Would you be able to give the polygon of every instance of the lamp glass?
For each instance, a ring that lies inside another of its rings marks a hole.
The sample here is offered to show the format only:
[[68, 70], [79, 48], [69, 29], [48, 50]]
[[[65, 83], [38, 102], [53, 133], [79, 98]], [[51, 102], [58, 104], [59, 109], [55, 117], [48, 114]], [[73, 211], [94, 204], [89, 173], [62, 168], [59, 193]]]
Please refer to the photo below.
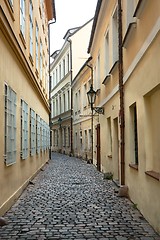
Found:
[[90, 104], [94, 104], [96, 99], [96, 90], [95, 92], [91, 83], [90, 89], [87, 93], [88, 100]]

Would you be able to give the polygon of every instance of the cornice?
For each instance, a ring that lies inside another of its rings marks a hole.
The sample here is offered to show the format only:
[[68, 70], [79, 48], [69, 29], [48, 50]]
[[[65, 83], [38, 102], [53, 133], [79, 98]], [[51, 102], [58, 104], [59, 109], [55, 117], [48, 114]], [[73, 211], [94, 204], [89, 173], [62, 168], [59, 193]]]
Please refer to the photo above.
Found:
[[20, 64], [30, 80], [32, 85], [36, 90], [41, 98], [42, 102], [44, 105], [47, 111], [50, 112], [49, 104], [43, 93], [31, 68], [28, 62], [25, 55], [22, 50], [17, 38], [15, 35], [15, 34], [10, 26], [10, 25], [5, 15], [1, 6], [0, 7], [0, 28], [8, 42], [9, 42], [12, 49]]

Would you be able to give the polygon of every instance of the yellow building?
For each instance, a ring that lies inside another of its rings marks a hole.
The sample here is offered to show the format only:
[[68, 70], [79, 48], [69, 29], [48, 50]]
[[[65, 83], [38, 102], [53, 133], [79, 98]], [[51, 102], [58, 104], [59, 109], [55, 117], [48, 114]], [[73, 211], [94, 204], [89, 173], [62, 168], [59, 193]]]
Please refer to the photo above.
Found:
[[0, 102], [1, 116], [0, 121], [1, 129], [0, 156], [1, 154], [0, 169], [0, 214], [2, 214], [13, 204], [15, 199], [19, 196], [29, 181], [46, 162], [49, 158], [49, 116], [50, 110], [49, 106], [48, 71], [48, 21], [55, 18], [55, 8], [54, 1], [50, 0], [43, 1], [23, 0], [18, 1], [10, 0], [0, 0]]
[[92, 29], [88, 51], [92, 57], [92, 64], [94, 71], [93, 86], [97, 93], [95, 106], [104, 107], [104, 115], [100, 115], [98, 124], [94, 122], [94, 156], [93, 163], [97, 164], [97, 151], [96, 142], [97, 136], [96, 127], [99, 123], [100, 135], [101, 171], [105, 173], [112, 173], [114, 180], [118, 181], [121, 186], [125, 184], [128, 188], [128, 194], [132, 201], [137, 204], [138, 208], [153, 227], [160, 233], [160, 160], [159, 162], [160, 154], [159, 148], [160, 136], [160, 126], [159, 128], [160, 116], [159, 104], [160, 98], [160, 72], [158, 56], [160, 55], [160, 0], [104, 0], [106, 1], [98, 0], [97, 7]]
[[73, 108], [73, 152], [74, 156], [85, 159], [85, 160], [90, 161], [92, 158], [92, 133], [91, 116], [91, 112], [87, 97], [87, 92], [92, 84], [91, 79], [92, 73], [92, 69], [89, 64], [90, 62], [90, 57], [84, 64], [79, 71], [75, 77], [71, 85], [73, 94], [73, 103], [74, 101]]

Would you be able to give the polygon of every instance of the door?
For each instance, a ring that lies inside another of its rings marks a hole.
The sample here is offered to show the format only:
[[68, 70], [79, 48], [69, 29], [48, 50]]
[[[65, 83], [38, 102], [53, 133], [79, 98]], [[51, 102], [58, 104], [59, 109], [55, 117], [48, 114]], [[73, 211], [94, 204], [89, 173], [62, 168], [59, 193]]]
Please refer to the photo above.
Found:
[[100, 124], [98, 124], [96, 129], [97, 131], [97, 146], [96, 144], [97, 150], [97, 170], [100, 171], [101, 171], [101, 163], [100, 148]]

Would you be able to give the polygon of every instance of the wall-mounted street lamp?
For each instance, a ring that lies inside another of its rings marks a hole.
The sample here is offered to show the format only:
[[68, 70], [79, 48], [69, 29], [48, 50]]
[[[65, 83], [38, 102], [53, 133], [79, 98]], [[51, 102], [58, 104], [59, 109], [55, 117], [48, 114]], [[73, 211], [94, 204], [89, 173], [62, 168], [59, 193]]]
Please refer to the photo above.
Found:
[[93, 107], [94, 102], [95, 104], [96, 96], [96, 92], [93, 88], [92, 84], [91, 83], [90, 89], [87, 93], [88, 100], [90, 105], [91, 105], [91, 110], [93, 111], [94, 109], [96, 113], [97, 112], [99, 114], [104, 114], [104, 108], [100, 107]]
[[91, 112], [92, 110], [91, 117], [91, 134], [92, 150], [92, 156], [91, 163], [93, 163], [93, 114], [94, 116], [93, 111], [94, 111], [98, 113], [99, 114], [104, 114], [104, 108], [100, 107], [93, 107], [94, 104], [96, 99], [96, 92], [93, 88], [93, 86], [91, 83], [90, 89], [87, 93], [88, 101], [91, 107]]

